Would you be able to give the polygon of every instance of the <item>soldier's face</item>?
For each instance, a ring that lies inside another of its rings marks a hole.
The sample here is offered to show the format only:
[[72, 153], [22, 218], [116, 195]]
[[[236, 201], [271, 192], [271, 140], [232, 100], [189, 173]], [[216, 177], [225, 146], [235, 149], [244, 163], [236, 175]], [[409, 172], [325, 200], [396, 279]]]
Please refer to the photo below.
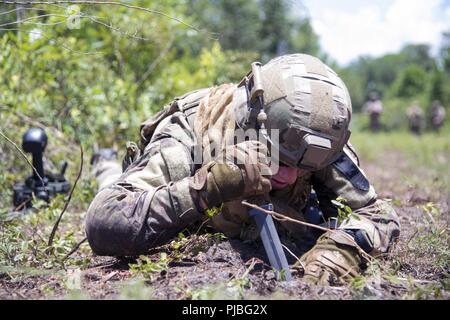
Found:
[[272, 188], [275, 189], [281, 189], [293, 184], [296, 182], [298, 176], [302, 174], [304, 171], [298, 168], [290, 167], [281, 165], [276, 175], [272, 176], [271, 180]]

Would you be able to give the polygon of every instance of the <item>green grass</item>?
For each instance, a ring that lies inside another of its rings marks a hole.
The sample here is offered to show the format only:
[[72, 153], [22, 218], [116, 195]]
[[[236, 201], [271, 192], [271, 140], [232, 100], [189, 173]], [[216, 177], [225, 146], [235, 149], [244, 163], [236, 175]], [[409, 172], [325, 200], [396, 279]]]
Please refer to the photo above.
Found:
[[351, 142], [356, 149], [363, 167], [366, 163], [371, 162], [375, 165], [379, 164], [379, 168], [395, 175], [402, 179], [401, 183], [413, 186], [419, 189], [426, 190], [426, 193], [441, 193], [445, 196], [450, 195], [450, 125], [438, 134], [430, 132], [426, 132], [418, 137], [406, 131], [399, 131], [374, 133], [367, 131], [354, 131], [351, 137]]
[[440, 154], [447, 158], [444, 160], [450, 160], [450, 129], [437, 134], [428, 132], [420, 136], [416, 136], [406, 131], [401, 131], [381, 133], [373, 133], [366, 131], [362, 131], [354, 132], [351, 137], [351, 142], [356, 148], [361, 157], [367, 158], [369, 160], [375, 160], [385, 152], [394, 151], [398, 151], [403, 153], [407, 156], [415, 161], [417, 165], [435, 166], [440, 164], [445, 165], [447, 170], [449, 169], [448, 162], [436, 161], [436, 155]]

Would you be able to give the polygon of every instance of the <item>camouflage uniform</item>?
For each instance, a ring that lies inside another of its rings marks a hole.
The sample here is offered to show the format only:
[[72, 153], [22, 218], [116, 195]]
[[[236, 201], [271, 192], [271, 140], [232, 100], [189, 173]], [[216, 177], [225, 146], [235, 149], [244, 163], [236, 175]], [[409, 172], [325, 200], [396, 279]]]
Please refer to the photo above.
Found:
[[[203, 89], [176, 99], [164, 108], [162, 112], [144, 123], [141, 127], [142, 154], [136, 157], [119, 178], [112, 184], [103, 188], [97, 195], [89, 207], [86, 222], [86, 231], [89, 243], [95, 253], [101, 255], [128, 256], [146, 253], [151, 248], [168, 242], [180, 231], [192, 224], [208, 220], [200, 204], [201, 196], [193, 180], [201, 165], [195, 163], [193, 158], [194, 150], [199, 143], [194, 132], [194, 123], [200, 102], [211, 90]], [[331, 243], [348, 248], [356, 246], [342, 234], [352, 234], [356, 231], [363, 230], [363, 241], [358, 243], [367, 253], [375, 255], [387, 252], [399, 233], [399, 222], [395, 211], [385, 202], [377, 199], [376, 193], [359, 166], [359, 161], [351, 145], [347, 143], [341, 156], [331, 164], [320, 170], [308, 172], [300, 175], [294, 184], [280, 190], [272, 190], [269, 195], [276, 211], [299, 220], [306, 220], [303, 210], [313, 189], [317, 195], [318, 201], [325, 219], [336, 217], [338, 211], [331, 201], [339, 196], [345, 199], [351, 208], [358, 211], [360, 219], [350, 218], [336, 228], [341, 232], [326, 232], [319, 240], [319, 244]], [[221, 212], [210, 219], [210, 225], [231, 238], [254, 239], [258, 236], [254, 222], [247, 214], [248, 209], [242, 205], [240, 200], [225, 202]], [[295, 238], [302, 239], [308, 236], [313, 230], [297, 224], [286, 222], [277, 222], [279, 230], [284, 230]], [[320, 245], [317, 250], [313, 249], [304, 256], [309, 261], [326, 259], [325, 255], [314, 256], [319, 252], [330, 252], [341, 257], [340, 249], [324, 251], [324, 246]]]

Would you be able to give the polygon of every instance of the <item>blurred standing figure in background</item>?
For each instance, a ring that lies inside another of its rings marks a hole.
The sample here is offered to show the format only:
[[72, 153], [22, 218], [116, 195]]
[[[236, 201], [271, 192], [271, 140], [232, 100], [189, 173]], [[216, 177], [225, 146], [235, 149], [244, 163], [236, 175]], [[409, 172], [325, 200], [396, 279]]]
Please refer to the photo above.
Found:
[[445, 109], [440, 102], [440, 101], [436, 100], [432, 102], [432, 103], [430, 111], [430, 120], [431, 128], [438, 133], [443, 125], [445, 119], [446, 113]]
[[381, 126], [380, 117], [383, 110], [382, 102], [381, 101], [377, 92], [375, 91], [371, 91], [368, 96], [368, 100], [366, 102], [363, 107], [363, 110], [369, 114], [370, 124], [370, 130], [375, 132], [380, 130]]
[[420, 135], [421, 133], [423, 117], [423, 112], [420, 106], [416, 100], [407, 110], [406, 113], [408, 118], [410, 131], [415, 134]]

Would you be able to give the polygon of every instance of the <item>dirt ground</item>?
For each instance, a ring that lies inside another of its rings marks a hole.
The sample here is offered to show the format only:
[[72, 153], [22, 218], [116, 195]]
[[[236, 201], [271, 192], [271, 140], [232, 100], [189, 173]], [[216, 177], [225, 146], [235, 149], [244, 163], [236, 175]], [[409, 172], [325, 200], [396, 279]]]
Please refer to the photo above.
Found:
[[[439, 182], [424, 168], [416, 168], [400, 153], [392, 152], [387, 155], [368, 161], [362, 161], [362, 165], [381, 198], [389, 198], [400, 216], [402, 232], [399, 241], [388, 256], [369, 266], [368, 270], [349, 284], [330, 287], [320, 287], [305, 283], [301, 277], [301, 270], [292, 269], [294, 280], [290, 282], [281, 282], [277, 280], [264, 255], [262, 244], [223, 239], [217, 234], [206, 234], [188, 237], [152, 251], [145, 260], [121, 259], [105, 257], [93, 257], [87, 245], [70, 257], [71, 261], [85, 259], [87, 255], [90, 259], [86, 266], [77, 267], [70, 263], [63, 268], [35, 270], [5, 269], [0, 272], [0, 299], [117, 299], [340, 299], [449, 299], [448, 232], [450, 197], [433, 184]], [[407, 179], [412, 176], [424, 183], [416, 184]]]

